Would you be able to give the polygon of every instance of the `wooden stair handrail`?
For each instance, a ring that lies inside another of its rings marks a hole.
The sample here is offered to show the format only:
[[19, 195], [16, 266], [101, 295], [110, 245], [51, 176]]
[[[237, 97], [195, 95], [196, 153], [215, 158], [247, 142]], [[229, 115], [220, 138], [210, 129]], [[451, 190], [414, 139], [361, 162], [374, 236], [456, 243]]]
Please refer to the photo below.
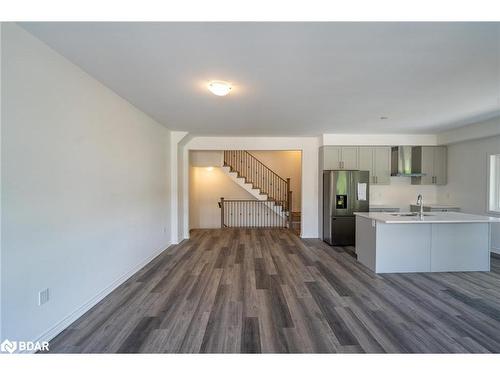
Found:
[[253, 155], [249, 152], [245, 150], [241, 150], [244, 152], [249, 155], [249, 156], [255, 160], [267, 169], [274, 175], [278, 178], [280, 179], [284, 182], [286, 182], [286, 180], [280, 176], [270, 168]]

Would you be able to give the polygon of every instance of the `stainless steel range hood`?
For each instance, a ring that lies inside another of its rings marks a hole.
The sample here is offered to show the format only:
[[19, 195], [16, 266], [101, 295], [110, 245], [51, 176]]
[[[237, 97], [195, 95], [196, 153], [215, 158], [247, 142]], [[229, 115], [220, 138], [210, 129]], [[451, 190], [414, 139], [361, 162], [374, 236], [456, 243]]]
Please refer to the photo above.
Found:
[[408, 177], [416, 177], [425, 176], [425, 173], [422, 173], [414, 171], [412, 169], [412, 158], [414, 154], [414, 146], [397, 146], [391, 148], [391, 176]]

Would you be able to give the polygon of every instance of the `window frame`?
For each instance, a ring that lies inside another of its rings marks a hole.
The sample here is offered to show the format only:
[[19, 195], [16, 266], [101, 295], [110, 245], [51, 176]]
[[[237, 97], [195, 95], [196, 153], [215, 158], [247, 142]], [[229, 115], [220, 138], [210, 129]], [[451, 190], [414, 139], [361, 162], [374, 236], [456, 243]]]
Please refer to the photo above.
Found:
[[495, 215], [500, 215], [500, 153], [489, 153], [487, 161], [487, 189], [488, 187], [487, 196], [487, 213]]

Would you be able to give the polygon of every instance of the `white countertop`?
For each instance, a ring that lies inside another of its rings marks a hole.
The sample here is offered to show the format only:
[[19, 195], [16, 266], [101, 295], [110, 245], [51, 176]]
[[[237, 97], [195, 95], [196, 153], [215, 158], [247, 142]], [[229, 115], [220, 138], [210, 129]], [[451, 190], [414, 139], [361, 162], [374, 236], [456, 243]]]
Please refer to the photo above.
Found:
[[425, 212], [423, 218], [416, 216], [395, 216], [395, 214], [405, 214], [403, 213], [368, 212], [357, 212], [355, 215], [388, 224], [415, 224], [422, 223], [426, 224], [441, 223], [500, 223], [500, 218], [452, 212]]

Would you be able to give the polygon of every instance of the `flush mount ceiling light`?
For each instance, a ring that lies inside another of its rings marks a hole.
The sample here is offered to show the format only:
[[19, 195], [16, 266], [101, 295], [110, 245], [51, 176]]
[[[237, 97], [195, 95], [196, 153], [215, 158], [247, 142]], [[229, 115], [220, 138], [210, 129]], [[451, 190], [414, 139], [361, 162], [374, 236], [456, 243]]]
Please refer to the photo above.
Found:
[[210, 81], [208, 85], [208, 89], [215, 95], [220, 96], [226, 96], [230, 92], [232, 88], [230, 83], [223, 81]]

